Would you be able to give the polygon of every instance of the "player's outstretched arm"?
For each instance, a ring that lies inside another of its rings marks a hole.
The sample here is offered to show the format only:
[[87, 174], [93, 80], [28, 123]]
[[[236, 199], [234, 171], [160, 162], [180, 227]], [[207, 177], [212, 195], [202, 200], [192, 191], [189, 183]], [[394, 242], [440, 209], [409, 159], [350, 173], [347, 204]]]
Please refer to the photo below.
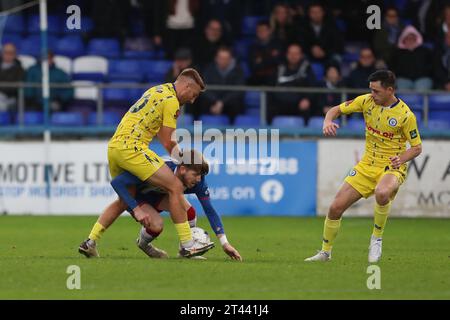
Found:
[[175, 128], [168, 127], [163, 125], [158, 133], [158, 137], [161, 143], [173, 159], [180, 160], [181, 154], [181, 149], [178, 144], [176, 140], [175, 132]]
[[222, 247], [224, 251], [231, 259], [239, 261], [242, 261], [242, 258], [240, 254], [227, 240], [225, 234], [219, 234], [218, 237], [220, 242], [222, 243]]
[[323, 125], [323, 134], [326, 136], [336, 136], [337, 129], [339, 128], [339, 125], [333, 122], [333, 121], [341, 115], [341, 111], [339, 106], [335, 106], [329, 110], [326, 114]]

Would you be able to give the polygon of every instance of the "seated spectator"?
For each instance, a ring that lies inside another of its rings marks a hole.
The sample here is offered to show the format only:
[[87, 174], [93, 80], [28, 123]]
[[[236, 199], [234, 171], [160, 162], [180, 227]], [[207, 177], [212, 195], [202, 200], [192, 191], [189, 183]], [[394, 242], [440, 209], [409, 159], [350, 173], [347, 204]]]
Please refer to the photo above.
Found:
[[[17, 59], [16, 48], [13, 43], [8, 43], [3, 46], [2, 50], [2, 54], [0, 60], [0, 82], [19, 82], [23, 81], [24, 75], [24, 71], [19, 60]], [[13, 111], [17, 100], [18, 90], [15, 88], [8, 87], [10, 88], [0, 88], [0, 111]]]
[[398, 47], [394, 52], [391, 68], [396, 74], [397, 78], [397, 83], [398, 89], [404, 89], [427, 90], [432, 88], [433, 82], [431, 77], [432, 75], [432, 57], [431, 52], [429, 49], [422, 45], [423, 41], [421, 34], [412, 26], [407, 26], [400, 36], [398, 43]]
[[[234, 58], [231, 50], [227, 47], [221, 47], [217, 52], [215, 62], [209, 65], [204, 71], [203, 76], [206, 83], [210, 85], [245, 85], [245, 77], [243, 71]], [[232, 123], [235, 117], [242, 112], [244, 108], [243, 99], [243, 92], [239, 91], [224, 91], [208, 90], [202, 94], [198, 100], [202, 113], [216, 115], [224, 114], [229, 116]]]
[[279, 42], [272, 38], [272, 34], [269, 23], [265, 21], [262, 21], [257, 24], [256, 35], [257, 39], [250, 49], [250, 55], [249, 60], [251, 75], [249, 83], [253, 85], [268, 85], [274, 77], [280, 60], [281, 50]]
[[[63, 111], [66, 103], [70, 102], [73, 97], [73, 88], [55, 88], [50, 85], [50, 105], [51, 111]], [[55, 65], [53, 52], [48, 52], [49, 76], [49, 83], [66, 83], [70, 84], [71, 79], [69, 75]], [[27, 87], [25, 90], [25, 96], [27, 105], [27, 109], [42, 110], [42, 87]], [[26, 73], [26, 83], [42, 83], [42, 73], [41, 64], [38, 63], [28, 69]]]
[[369, 75], [376, 71], [376, 67], [375, 63], [376, 63], [374, 54], [370, 48], [363, 48], [360, 50], [359, 59], [357, 64], [349, 74], [346, 80], [346, 86], [350, 88], [362, 88], [366, 89], [368, 86], [368, 79]]
[[192, 62], [192, 54], [190, 49], [186, 48], [180, 48], [175, 52], [174, 57], [174, 61], [172, 66], [165, 76], [165, 82], [174, 82], [178, 76], [181, 72], [183, 70], [187, 68], [193, 67]]
[[218, 49], [223, 46], [227, 46], [228, 44], [223, 35], [223, 29], [220, 21], [216, 19], [213, 19], [209, 21], [204, 30], [204, 34], [203, 34], [197, 39], [194, 48], [194, 60], [195, 64], [202, 68], [206, 67], [213, 62], [216, 55]]
[[385, 10], [384, 19], [382, 23], [382, 27], [380, 30], [376, 30], [373, 41], [373, 47], [376, 55], [381, 59], [387, 64], [391, 64], [392, 56], [396, 48], [399, 37], [405, 27], [400, 20], [398, 10], [394, 7], [390, 7]]
[[296, 40], [298, 31], [293, 21], [293, 17], [291, 12], [289, 6], [285, 4], [280, 3], [276, 4], [272, 12], [270, 22], [271, 27], [274, 38], [282, 45], [284, 50], [288, 44], [293, 42]]
[[343, 40], [335, 24], [325, 20], [325, 11], [322, 5], [318, 3], [314, 3], [309, 6], [308, 13], [308, 20], [303, 31], [301, 31], [299, 41], [305, 44], [305, 50], [312, 61], [324, 63], [330, 62], [333, 60], [340, 62], [341, 60], [341, 54], [343, 51]]
[[[338, 66], [334, 65], [329, 65], [326, 70], [325, 78], [320, 84], [321, 87], [331, 89], [335, 89], [342, 88], [344, 83], [341, 76]], [[321, 94], [319, 98], [317, 103], [319, 107], [316, 115], [320, 116], [324, 116], [332, 107], [337, 105], [341, 103], [342, 98], [340, 93], [328, 93], [326, 94]]]
[[[292, 44], [287, 48], [286, 59], [286, 63], [280, 64], [275, 82], [277, 86], [290, 87], [308, 87], [315, 86], [316, 80], [310, 63], [304, 56], [302, 48], [299, 44]], [[275, 116], [280, 115], [295, 115], [304, 117], [307, 122], [312, 112], [311, 96], [305, 93], [277, 92], [269, 96], [270, 101], [268, 107], [268, 122], [270, 123]]]
[[442, 89], [450, 91], [450, 30], [445, 35], [445, 42], [441, 45], [437, 46], [435, 50], [433, 61], [434, 74], [435, 84], [436, 89]]

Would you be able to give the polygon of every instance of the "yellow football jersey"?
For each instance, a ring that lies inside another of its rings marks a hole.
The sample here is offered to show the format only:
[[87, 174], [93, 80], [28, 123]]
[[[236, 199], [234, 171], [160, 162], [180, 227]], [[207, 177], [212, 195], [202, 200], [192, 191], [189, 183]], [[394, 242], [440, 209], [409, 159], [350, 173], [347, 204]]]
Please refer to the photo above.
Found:
[[362, 112], [364, 117], [366, 127], [365, 132], [366, 139], [365, 152], [361, 162], [378, 167], [384, 167], [390, 164], [390, 157], [402, 154], [406, 149], [406, 140], [413, 146], [421, 144], [421, 140], [417, 125], [416, 117], [407, 105], [400, 99], [390, 107], [383, 107], [376, 104], [370, 94], [366, 94], [357, 97], [353, 100], [347, 101], [339, 105], [341, 112], [345, 114], [349, 114], [355, 112]]
[[129, 110], [124, 116], [118, 126], [115, 133], [110, 142], [113, 145], [119, 142], [122, 147], [129, 147], [138, 144], [144, 144], [146, 147], [159, 131], [162, 126], [166, 126], [172, 128], [176, 128], [176, 123], [180, 107], [176, 94], [174, 84], [170, 83], [164, 84], [152, 87], [146, 91], [138, 101], [133, 104]]

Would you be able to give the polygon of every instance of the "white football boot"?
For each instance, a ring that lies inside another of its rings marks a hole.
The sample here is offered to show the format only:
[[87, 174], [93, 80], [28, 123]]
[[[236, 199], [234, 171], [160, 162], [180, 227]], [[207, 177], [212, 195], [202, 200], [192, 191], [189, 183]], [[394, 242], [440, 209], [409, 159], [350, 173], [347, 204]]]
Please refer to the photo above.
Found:
[[371, 263], [376, 263], [381, 259], [382, 251], [382, 238], [378, 238], [372, 235], [371, 238], [369, 247], [368, 262]]
[[79, 247], [78, 252], [84, 255], [88, 258], [95, 257], [99, 257], [98, 251], [97, 250], [95, 241], [88, 239], [81, 243]]
[[150, 243], [148, 243], [141, 237], [139, 237], [136, 242], [138, 247], [149, 257], [152, 258], [159, 258], [161, 259], [168, 258], [168, 254], [163, 250], [155, 247]]
[[180, 247], [178, 255], [182, 257], [189, 258], [200, 256], [204, 254], [211, 249], [214, 248], [214, 243], [212, 242], [205, 243], [194, 240], [192, 246], [185, 248], [180, 245]]
[[311, 257], [305, 259], [304, 261], [311, 262], [319, 261], [324, 262], [330, 261], [331, 259], [331, 252], [320, 250], [317, 254]]

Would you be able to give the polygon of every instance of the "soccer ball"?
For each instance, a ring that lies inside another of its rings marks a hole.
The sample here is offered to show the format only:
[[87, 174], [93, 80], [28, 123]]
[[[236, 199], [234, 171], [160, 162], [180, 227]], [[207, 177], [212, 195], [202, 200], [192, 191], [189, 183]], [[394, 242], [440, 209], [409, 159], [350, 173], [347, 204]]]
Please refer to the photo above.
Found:
[[210, 241], [210, 237], [208, 233], [204, 229], [197, 227], [193, 227], [192, 229], [191, 227], [192, 236], [194, 240], [199, 242], [202, 243], [209, 243]]

